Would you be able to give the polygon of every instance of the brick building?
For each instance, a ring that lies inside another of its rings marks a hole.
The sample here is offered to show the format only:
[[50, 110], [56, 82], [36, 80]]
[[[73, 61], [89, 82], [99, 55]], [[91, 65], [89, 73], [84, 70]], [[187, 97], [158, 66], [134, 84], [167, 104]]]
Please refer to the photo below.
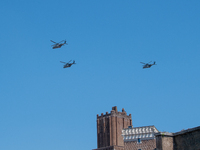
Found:
[[200, 150], [200, 126], [193, 128], [174, 133], [162, 132], [157, 133], [155, 134], [156, 138], [156, 150]]
[[155, 127], [156, 126], [152, 126], [134, 127], [130, 126], [129, 128], [125, 129], [122, 130], [122, 135], [124, 139], [124, 150], [155, 150], [156, 148], [156, 140], [154, 134], [159, 132], [158, 131]]
[[106, 112], [106, 114], [101, 113], [101, 116], [97, 115], [97, 142], [98, 148], [94, 150], [124, 150], [124, 143], [122, 135], [122, 129], [127, 128], [129, 127], [127, 126], [132, 126], [132, 123], [131, 114], [127, 115], [126, 111], [123, 109], [122, 108], [122, 112], [118, 112], [116, 105], [115, 107], [112, 107], [112, 109], [110, 113]]
[[118, 112], [116, 105], [112, 109], [110, 113], [106, 112], [106, 114], [101, 113], [101, 116], [97, 115], [97, 149], [92, 150], [200, 150], [200, 126], [195, 128], [179, 131], [181, 132], [172, 133], [164, 132], [160, 132], [153, 126], [133, 127], [132, 124], [131, 114], [127, 115], [126, 111], [122, 108], [122, 112]]

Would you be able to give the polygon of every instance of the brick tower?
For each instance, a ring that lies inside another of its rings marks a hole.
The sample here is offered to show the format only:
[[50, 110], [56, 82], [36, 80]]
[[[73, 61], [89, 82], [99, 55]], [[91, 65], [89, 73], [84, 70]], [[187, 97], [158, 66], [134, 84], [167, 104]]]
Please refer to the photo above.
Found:
[[122, 112], [118, 112], [116, 105], [115, 107], [112, 107], [112, 109], [110, 113], [106, 112], [106, 114], [101, 113], [101, 116], [97, 115], [97, 142], [98, 148], [94, 150], [124, 150], [124, 143], [122, 133], [122, 129], [127, 128], [129, 127], [127, 126], [132, 126], [132, 123], [131, 114], [127, 115], [126, 111], [123, 109], [122, 108]]

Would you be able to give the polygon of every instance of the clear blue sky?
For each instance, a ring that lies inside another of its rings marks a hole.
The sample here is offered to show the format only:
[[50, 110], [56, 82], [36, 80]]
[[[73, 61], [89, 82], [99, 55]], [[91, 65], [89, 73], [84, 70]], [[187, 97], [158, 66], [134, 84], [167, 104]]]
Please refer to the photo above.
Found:
[[[175, 132], [200, 125], [199, 113], [200, 97], [200, 69], [199, 65], [200, 61], [200, 1], [172, 0], [165, 1], [156, 0], [150, 1], [128, 0], [124, 1], [120, 0], [89, 0], [85, 1], [81, 0], [36, 0], [32, 1], [24, 0], [5, 0], [1, 1], [0, 17], [1, 21], [0, 28], [0, 113], [0, 150], [79, 150], [90, 150], [97, 147], [96, 128], [96, 114], [109, 112], [113, 106], [117, 106], [120, 111], [123, 107], [128, 114], [132, 114], [133, 125], [136, 127], [140, 126], [155, 125], [158, 130], [163, 131]], [[58, 49], [52, 49], [50, 40], [59, 41], [65, 39], [70, 44]], [[70, 68], [64, 69], [60, 61], [68, 61], [72, 59], [78, 63]], [[142, 62], [156, 61], [157, 65], [149, 69], [142, 69]]]

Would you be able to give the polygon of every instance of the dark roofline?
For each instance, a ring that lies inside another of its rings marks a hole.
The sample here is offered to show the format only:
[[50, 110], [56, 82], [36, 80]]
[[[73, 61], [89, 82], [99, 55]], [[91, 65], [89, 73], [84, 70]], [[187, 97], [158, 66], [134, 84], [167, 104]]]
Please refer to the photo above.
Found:
[[161, 135], [164, 136], [175, 136], [187, 133], [192, 132], [198, 130], [200, 130], [200, 126], [192, 128], [191, 128], [184, 130], [174, 133], [164, 132], [155, 133], [154, 135], [157, 136]]
[[178, 135], [190, 132], [197, 130], [200, 130], [200, 126], [192, 128], [189, 128], [185, 130], [184, 130], [174, 133], [175, 136]]

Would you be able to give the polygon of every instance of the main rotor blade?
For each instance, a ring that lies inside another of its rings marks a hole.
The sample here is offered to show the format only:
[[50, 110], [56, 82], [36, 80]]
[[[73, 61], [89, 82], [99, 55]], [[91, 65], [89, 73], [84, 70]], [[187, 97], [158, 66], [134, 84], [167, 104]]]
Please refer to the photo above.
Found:
[[68, 63], [72, 61], [71, 59]]
[[57, 42], [55, 42], [51, 40], [50, 39], [51, 42], [55, 43]]
[[151, 60], [149, 63], [152, 62]]
[[67, 62], [59, 61], [62, 63], [66, 63]]
[[60, 43], [64, 41], [63, 39], [62, 41], [58, 42]]
[[140, 62], [140, 63], [145, 64], [147, 63]]

